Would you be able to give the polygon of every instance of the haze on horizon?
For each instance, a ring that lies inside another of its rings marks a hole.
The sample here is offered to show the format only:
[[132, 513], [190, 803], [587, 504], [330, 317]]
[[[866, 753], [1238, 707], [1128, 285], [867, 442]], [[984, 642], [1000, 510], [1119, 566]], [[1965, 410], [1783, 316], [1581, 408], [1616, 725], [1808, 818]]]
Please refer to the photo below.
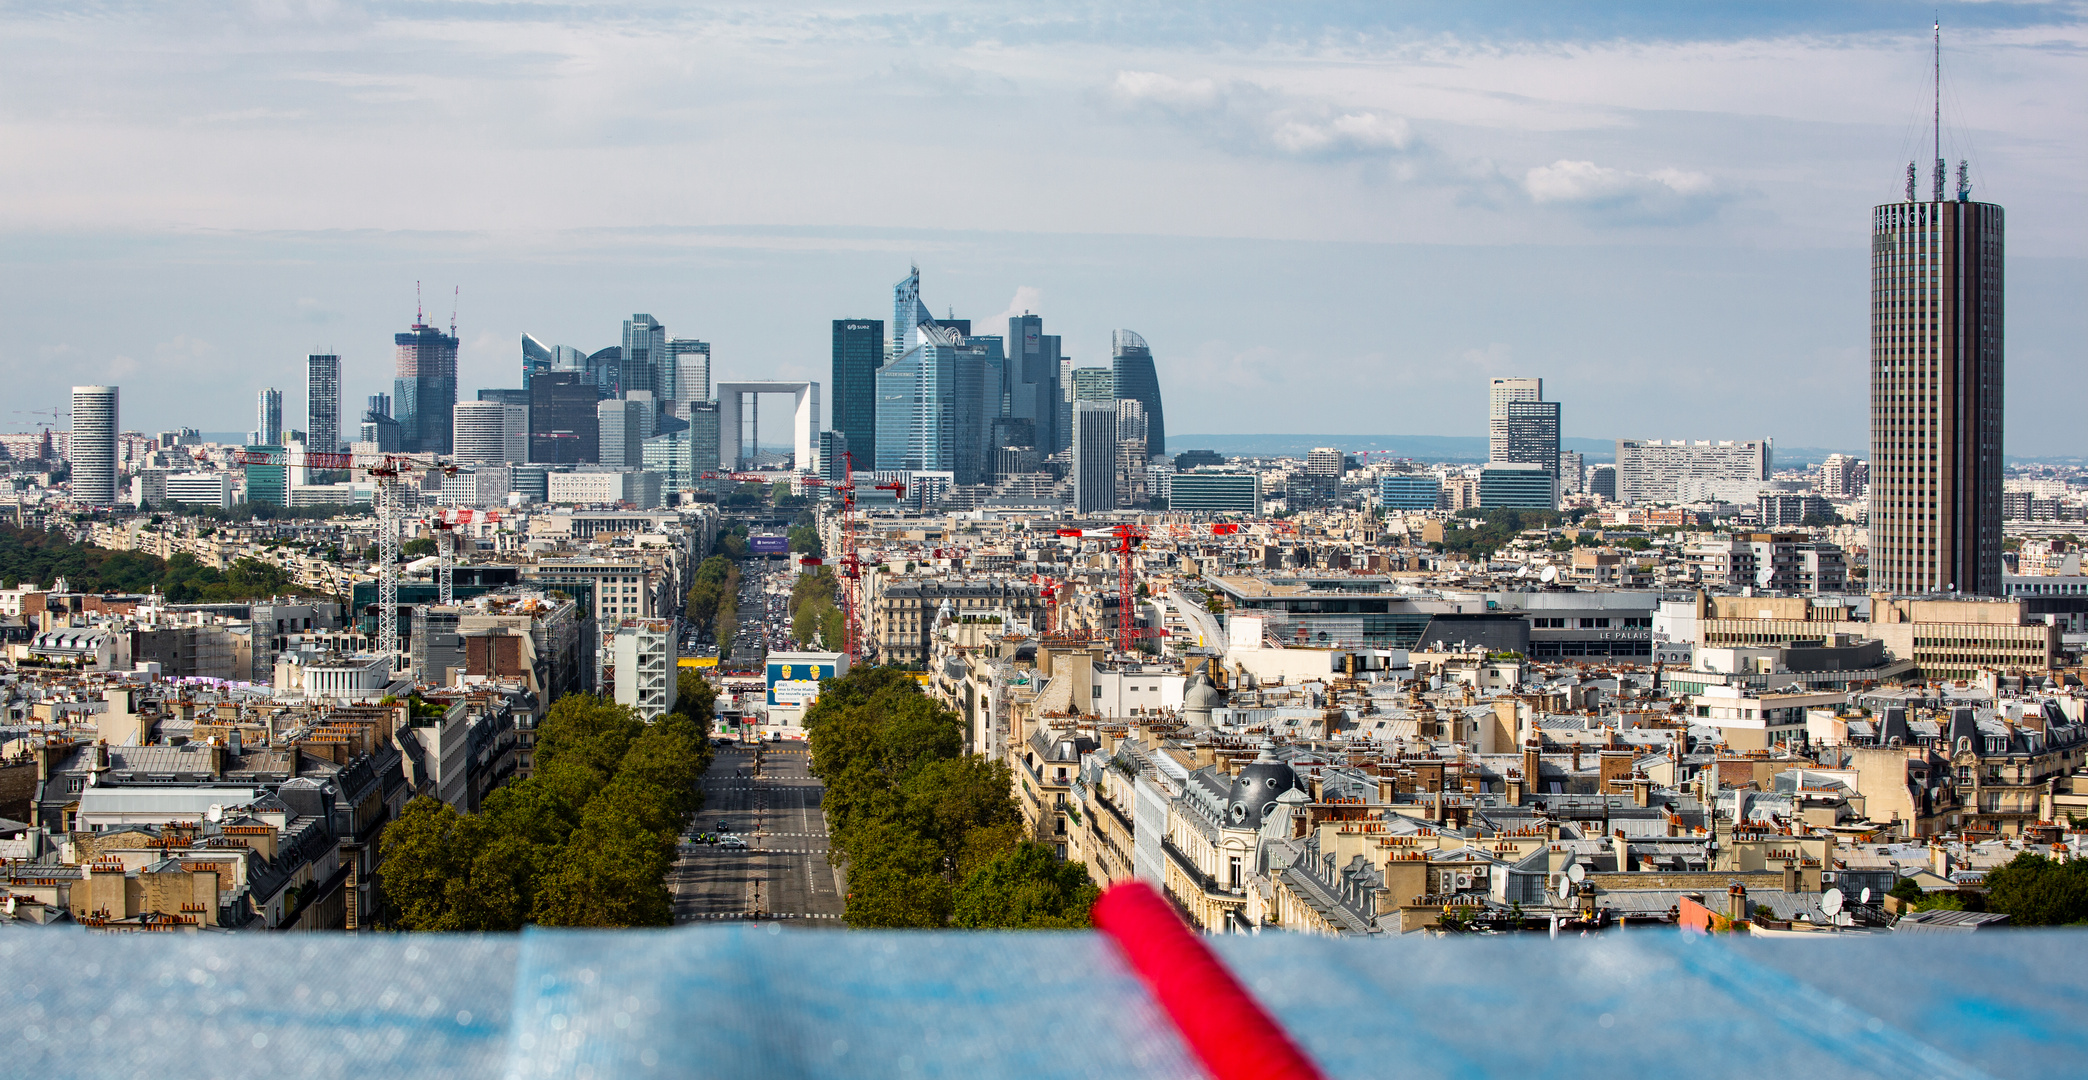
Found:
[[[1140, 12], [1054, 4], [759, 5], [269, 2], [140, 3], [1, 11], [0, 376], [10, 387], [0, 429], [21, 430], [77, 382], [122, 385], [125, 428], [250, 428], [254, 390], [273, 385], [301, 423], [305, 352], [341, 352], [349, 405], [391, 385], [391, 335], [412, 320], [416, 279], [438, 324], [460, 286], [461, 390], [515, 384], [518, 334], [596, 350], [639, 310], [714, 346], [719, 377], [827, 378], [830, 319], [890, 316], [890, 284], [918, 261], [928, 302], [993, 334], [1009, 312], [1039, 311], [1078, 364], [1106, 362], [1109, 330], [1132, 327], [1154, 344], [1173, 431], [1483, 434], [1487, 376], [1541, 375], [1571, 437], [1771, 438], [1798, 447], [1865, 444], [1869, 207], [1896, 198], [1907, 160], [1928, 158], [1930, 4], [1682, 5], [1650, 12], [1593, 4], [1333, 4], [1308, 10], [1219, 3]], [[2074, 209], [2088, 164], [2088, 21], [2078, 3], [1944, 5], [1944, 156], [1972, 160], [1975, 196], [2008, 208], [2008, 452], [2021, 455], [2088, 454], [2074, 422], [2088, 331], [2088, 225]]]

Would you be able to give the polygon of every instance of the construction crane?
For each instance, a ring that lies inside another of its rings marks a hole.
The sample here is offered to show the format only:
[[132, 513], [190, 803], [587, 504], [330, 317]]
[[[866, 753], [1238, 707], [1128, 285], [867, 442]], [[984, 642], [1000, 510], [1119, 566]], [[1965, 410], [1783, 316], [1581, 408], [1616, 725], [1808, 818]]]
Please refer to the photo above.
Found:
[[456, 547], [456, 527], [477, 521], [498, 522], [502, 518], [498, 512], [489, 510], [482, 513], [473, 509], [453, 509], [434, 514], [428, 519], [436, 538], [438, 563], [437, 570], [438, 602], [445, 606], [452, 604], [454, 597], [453, 585]]
[[1149, 534], [1142, 526], [1126, 523], [1103, 529], [1060, 529], [1057, 534], [1062, 537], [1112, 539], [1119, 558], [1118, 621], [1116, 632], [1116, 647], [1119, 652], [1130, 652], [1138, 635], [1133, 624], [1134, 596], [1134, 578], [1132, 556], [1135, 549], [1141, 545]]
[[[361, 469], [374, 480], [373, 511], [378, 520], [378, 606], [379, 615], [378, 652], [389, 659], [395, 671], [400, 652], [397, 622], [398, 593], [399, 527], [405, 511], [402, 483], [418, 475], [454, 475], [458, 470], [456, 464], [440, 456], [392, 453], [370, 456], [358, 461], [355, 455], [308, 451], [298, 456], [298, 464], [315, 469]], [[290, 466], [293, 456], [287, 452], [240, 450], [232, 455], [233, 464]], [[450, 602], [450, 575], [446, 566], [438, 573], [443, 603]]]

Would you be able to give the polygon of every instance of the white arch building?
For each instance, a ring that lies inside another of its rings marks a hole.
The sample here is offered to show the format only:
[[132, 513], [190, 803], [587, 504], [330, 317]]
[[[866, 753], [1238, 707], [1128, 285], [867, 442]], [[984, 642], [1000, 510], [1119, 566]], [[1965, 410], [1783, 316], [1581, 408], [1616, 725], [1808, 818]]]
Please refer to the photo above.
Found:
[[[797, 471], [811, 471], [818, 465], [817, 446], [820, 429], [819, 410], [819, 384], [815, 382], [719, 382], [715, 386], [718, 409], [720, 468], [737, 471], [758, 445], [758, 396], [769, 394], [788, 394], [793, 396], [793, 442], [794, 466]], [[743, 400], [749, 403], [743, 414]]]

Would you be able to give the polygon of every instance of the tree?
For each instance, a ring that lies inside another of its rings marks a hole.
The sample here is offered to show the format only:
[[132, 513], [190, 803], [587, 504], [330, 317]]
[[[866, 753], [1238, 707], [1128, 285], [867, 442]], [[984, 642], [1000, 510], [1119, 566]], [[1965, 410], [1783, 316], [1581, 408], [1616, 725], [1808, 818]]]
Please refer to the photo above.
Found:
[[709, 731], [716, 715], [715, 703], [716, 691], [697, 669], [690, 667], [679, 667], [677, 671], [677, 697], [675, 712], [688, 718], [699, 733]]
[[647, 807], [633, 787], [612, 785], [589, 804], [581, 822], [553, 863], [533, 910], [534, 921], [549, 926], [592, 927], [671, 926], [673, 899], [664, 882], [673, 860], [673, 840], [646, 827]]
[[2008, 863], [1987, 873], [1985, 877], [1987, 910], [2008, 913], [2014, 926], [2068, 925], [2088, 921], [2088, 862], [2077, 860], [2057, 862], [2037, 854], [2025, 852], [2016, 856]]
[[1083, 929], [1091, 926], [1090, 911], [1099, 893], [1083, 863], [1062, 861], [1041, 844], [1024, 841], [979, 868], [966, 881], [955, 897], [953, 922], [957, 926], [974, 929]]
[[437, 931], [459, 929], [451, 923], [449, 883], [461, 876], [455, 834], [459, 816], [454, 807], [426, 795], [409, 800], [398, 818], [386, 825], [380, 836], [382, 896], [392, 912], [392, 924], [407, 930]]

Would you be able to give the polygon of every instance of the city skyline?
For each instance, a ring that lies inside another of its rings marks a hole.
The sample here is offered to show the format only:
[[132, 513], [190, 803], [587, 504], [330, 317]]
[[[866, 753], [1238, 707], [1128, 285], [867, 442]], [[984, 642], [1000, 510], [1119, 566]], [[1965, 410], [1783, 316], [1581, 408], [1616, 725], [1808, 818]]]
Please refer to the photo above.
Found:
[[[964, 26], [907, 27], [871, 13], [855, 25], [943, 58], [941, 70], [894, 69], [820, 18], [794, 32], [830, 53], [872, 106], [912, 94], [940, 121], [877, 153], [919, 152], [941, 132], [1035, 119], [1041, 141], [1100, 165], [1071, 187], [1006, 182], [990, 156], [979, 189], [1006, 194], [990, 208], [940, 182], [815, 198], [775, 160], [822, 131], [761, 48], [741, 52], [743, 92], [782, 107], [774, 145], [670, 207], [648, 185], [685, 169], [627, 169], [602, 199], [549, 206], [548, 190], [523, 179], [500, 216], [487, 215], [442, 183], [366, 183], [357, 197], [173, 209], [141, 199], [123, 220], [94, 215], [33, 186], [15, 192], [0, 363], [39, 407], [57, 404], [74, 381], [132, 385], [141, 428], [199, 418], [209, 429], [246, 430], [229, 405], [281, 380], [255, 375], [312, 350], [344, 355], [344, 395], [384, 388], [385, 337], [403, 324], [414, 278], [462, 283], [460, 385], [510, 387], [514, 335], [612, 344], [601, 329], [642, 309], [716, 344], [720, 375], [824, 380], [832, 317], [881, 313], [876, 286], [911, 258], [935, 274], [937, 299], [986, 326], [1027, 309], [1047, 317], [1077, 365], [1105, 363], [1111, 331], [1129, 325], [1161, 344], [1159, 377], [1177, 387], [1175, 429], [1472, 434], [1470, 375], [1542, 374], [1568, 400], [1567, 437], [1648, 437], [1630, 417], [1689, 405], [1706, 391], [1754, 433], [1809, 446], [1808, 430], [1863, 422], [1865, 330], [1848, 306], [1867, 286], [1852, 210], [1891, 197], [1888, 171], [1922, 135], [1927, 10], [1880, 10], [1646, 16], [1569, 9], [1557, 25], [1513, 13], [1454, 18], [1401, 10], [1319, 29], [1355, 31], [1342, 57], [1308, 45], [1317, 83], [1293, 71], [1297, 31], [1241, 21], [1222, 30], [1149, 25], [1151, 48], [1130, 52], [1131, 27], [1100, 29], [1046, 8], [1026, 30], [985, 8]], [[1945, 7], [1945, 156], [1972, 158], [1981, 189], [2039, 227], [2011, 247], [2012, 454], [2078, 453], [2061, 403], [2081, 384], [2083, 226], [2065, 212], [2083, 149], [2049, 134], [2081, 130], [2079, 42], [2088, 37], [2076, 13], [1981, 4]], [[285, 120], [240, 114], [237, 90], [205, 80], [162, 108], [194, 110], [199, 142], [236, 152], [269, 139]], [[682, 118], [643, 152], [671, 159], [733, 136], [731, 122]], [[288, 98], [316, 130], [360, 138], [367, 123], [309, 84]], [[584, 143], [657, 108], [617, 88], [607, 115], [572, 117], [559, 131]], [[560, 41], [538, 15], [489, 15], [461, 32]], [[660, 44], [733, 48], [692, 15], [648, 27]], [[367, 27], [354, 26], [326, 70], [376, 67]], [[1330, 401], [1292, 390], [1287, 376], [1303, 361], [1350, 390]], [[40, 23], [24, 31], [61, 58], [90, 39]], [[267, 30], [300, 56], [320, 31], [292, 19]], [[1047, 80], [1019, 59], [1081, 52]], [[567, 50], [602, 48], [607, 32], [582, 20]], [[418, 39], [432, 30], [413, 16], [385, 16], [386, 30]], [[1443, 408], [1401, 411], [1415, 392], [1442, 396]], [[69, 135], [98, 145], [114, 132], [93, 123]], [[1734, 302], [1778, 319], [1731, 321]], [[25, 147], [44, 137], [31, 99]], [[1216, 40], [1235, 50], [1219, 62], [1200, 50]], [[519, 134], [499, 154], [540, 148]]]

